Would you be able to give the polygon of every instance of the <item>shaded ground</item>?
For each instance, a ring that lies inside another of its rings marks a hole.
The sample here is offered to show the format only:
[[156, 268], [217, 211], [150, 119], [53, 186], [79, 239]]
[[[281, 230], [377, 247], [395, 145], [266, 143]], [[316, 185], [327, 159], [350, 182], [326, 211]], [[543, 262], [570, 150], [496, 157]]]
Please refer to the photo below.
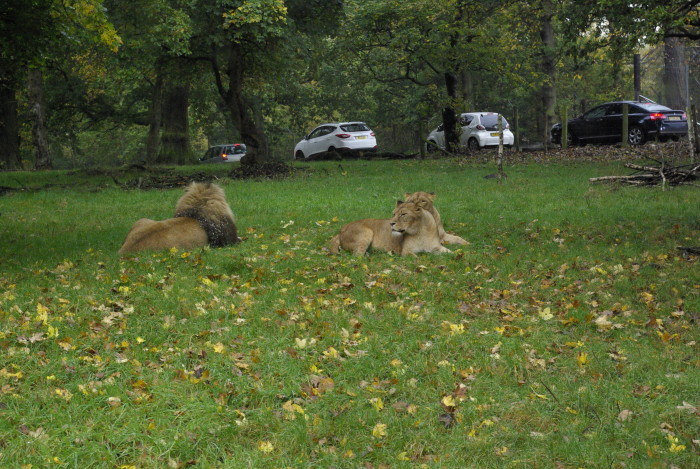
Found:
[[[225, 177], [236, 179], [278, 179], [287, 177], [295, 173], [312, 170], [314, 161], [320, 161], [354, 159], [379, 160], [396, 159], [421, 159], [420, 153], [368, 152], [360, 153], [335, 151], [322, 153], [306, 160], [312, 166], [301, 166], [283, 161], [272, 161], [256, 166], [235, 165], [227, 174], [200, 171], [191, 173], [181, 173], [171, 167], [132, 165], [125, 167], [109, 169], [88, 169], [71, 171], [70, 176], [103, 176], [116, 185], [125, 189], [158, 189], [182, 187], [191, 182], [211, 181]], [[645, 145], [633, 147], [622, 147], [618, 145], [590, 145], [565, 149], [553, 148], [545, 150], [541, 148], [519, 150], [506, 149], [503, 154], [503, 166], [534, 163], [543, 164], [567, 162], [626, 161], [669, 163], [689, 160], [689, 151], [687, 142], [670, 142], [668, 143], [649, 143]], [[498, 152], [494, 149], [489, 149], [450, 155], [441, 152], [425, 156], [430, 159], [457, 158], [466, 163], [471, 162], [489, 163], [495, 160]], [[53, 187], [73, 187], [73, 182], [51, 183], [40, 186], [27, 187], [18, 182], [18, 187], [0, 186], [0, 195], [15, 191], [37, 191]], [[94, 187], [95, 191], [112, 184], [106, 181], [101, 187]]]

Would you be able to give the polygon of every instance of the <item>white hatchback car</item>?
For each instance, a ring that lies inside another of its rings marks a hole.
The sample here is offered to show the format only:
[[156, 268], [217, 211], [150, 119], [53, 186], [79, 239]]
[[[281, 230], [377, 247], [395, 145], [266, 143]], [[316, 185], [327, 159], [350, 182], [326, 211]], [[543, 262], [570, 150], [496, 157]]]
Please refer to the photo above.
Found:
[[[476, 150], [486, 147], [494, 147], [499, 145], [498, 120], [498, 113], [488, 112], [471, 112], [469, 113], [462, 113], [459, 117], [459, 123], [461, 127], [460, 146], [467, 148], [469, 150]], [[426, 151], [431, 152], [445, 148], [444, 128], [442, 124], [434, 130], [427, 136]], [[502, 118], [503, 134], [503, 144], [511, 147], [514, 143], [514, 136], [505, 117]]]
[[363, 122], [342, 122], [340, 123], [331, 123], [323, 124], [317, 127], [300, 141], [294, 148], [294, 157], [297, 159], [304, 159], [315, 154], [335, 150], [341, 148], [358, 151], [376, 151], [377, 147], [375, 133]]

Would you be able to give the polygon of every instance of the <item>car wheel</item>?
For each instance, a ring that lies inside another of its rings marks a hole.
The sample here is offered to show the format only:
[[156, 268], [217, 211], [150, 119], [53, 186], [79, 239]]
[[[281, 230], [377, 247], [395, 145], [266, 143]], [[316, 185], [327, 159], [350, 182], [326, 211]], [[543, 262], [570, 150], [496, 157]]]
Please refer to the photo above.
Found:
[[628, 134], [628, 142], [632, 145], [640, 145], [646, 142], [646, 135], [644, 131], [640, 126], [634, 126], [629, 129]]
[[333, 146], [331, 146], [328, 148], [328, 152], [335, 152], [336, 150], [337, 149]]
[[431, 140], [426, 143], [426, 152], [430, 154], [434, 153], [438, 151], [438, 148], [437, 143]]
[[476, 151], [480, 149], [480, 147], [477, 139], [475, 138], [470, 138], [467, 143], [467, 149], [471, 151]]
[[295, 155], [295, 159], [300, 160], [306, 159], [302, 151], [300, 150], [298, 150]]
[[567, 146], [573, 146], [577, 143], [574, 133], [569, 130], [567, 133]]

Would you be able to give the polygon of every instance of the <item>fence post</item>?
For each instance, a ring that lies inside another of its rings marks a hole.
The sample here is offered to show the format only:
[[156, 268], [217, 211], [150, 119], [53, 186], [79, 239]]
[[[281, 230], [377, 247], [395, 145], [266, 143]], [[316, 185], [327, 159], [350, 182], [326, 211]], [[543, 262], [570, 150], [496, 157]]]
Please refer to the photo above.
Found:
[[562, 125], [561, 135], [560, 137], [561, 141], [560, 143], [562, 149], [568, 149], [568, 110], [565, 106], [563, 110]]
[[514, 123], [515, 127], [514, 129], [515, 131], [515, 135], [516, 149], [519, 153], [521, 150], [520, 134], [519, 125], [519, 112], [517, 106], [515, 109], [515, 119]]
[[698, 134], [697, 117], [695, 104], [691, 104], [689, 110], [687, 111], [688, 133], [690, 144], [690, 159], [691, 163], [695, 163], [695, 154], [698, 153], [700, 154], [700, 137]]
[[629, 140], [628, 142], [629, 137], [628, 132], [629, 134], [629, 105], [626, 103], [622, 103], [622, 112], [623, 116], [622, 121], [622, 139], [621, 143], [623, 147], [627, 147], [629, 144]]
[[498, 174], [498, 182], [501, 183], [503, 178], [503, 166], [502, 162], [503, 158], [503, 117], [499, 112], [498, 117], [498, 124], [499, 142], [497, 158]]

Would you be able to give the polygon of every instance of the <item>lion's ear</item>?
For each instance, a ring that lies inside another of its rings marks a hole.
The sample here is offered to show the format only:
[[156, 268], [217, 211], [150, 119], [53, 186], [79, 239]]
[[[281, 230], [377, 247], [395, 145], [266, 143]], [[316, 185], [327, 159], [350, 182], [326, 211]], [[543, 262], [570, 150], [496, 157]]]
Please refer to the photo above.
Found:
[[400, 200], [397, 200], [396, 207], [398, 207], [402, 205], [403, 203], [404, 205], [404, 201]]
[[410, 196], [413, 194], [411, 193], [406, 192], [405, 194], [404, 194], [407, 199], [411, 197]]
[[435, 192], [430, 192], [428, 193], [430, 200], [434, 200], [436, 196]]

